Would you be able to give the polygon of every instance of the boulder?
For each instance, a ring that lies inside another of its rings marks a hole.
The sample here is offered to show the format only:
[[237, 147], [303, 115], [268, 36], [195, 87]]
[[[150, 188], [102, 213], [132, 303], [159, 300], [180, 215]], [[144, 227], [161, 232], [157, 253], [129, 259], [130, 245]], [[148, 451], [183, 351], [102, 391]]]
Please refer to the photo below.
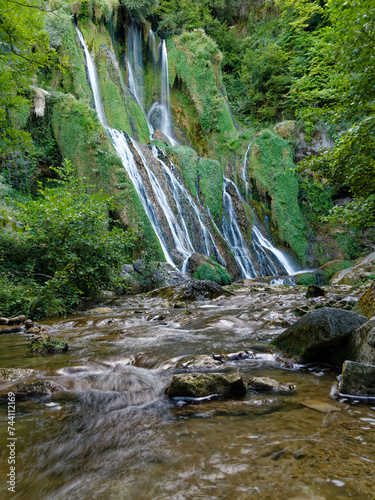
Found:
[[365, 316], [369, 319], [375, 315], [375, 280], [368, 289], [364, 293], [360, 298], [356, 307], [356, 311]]
[[205, 280], [198, 280], [192, 279], [176, 285], [162, 288], [149, 292], [146, 296], [153, 297], [162, 297], [170, 301], [175, 302], [181, 301], [190, 302], [197, 300], [213, 299], [222, 296], [226, 296], [233, 295], [233, 293], [225, 289], [216, 283]]
[[137, 260], [131, 265], [124, 265], [120, 276], [130, 282], [131, 286], [139, 292], [147, 292], [162, 287], [172, 286], [189, 280], [187, 276], [169, 264], [164, 262], [146, 262], [143, 260]]
[[22, 331], [22, 326], [0, 326], [0, 334], [5, 334], [18, 333]]
[[279, 352], [283, 355], [289, 358], [293, 358], [301, 362], [314, 361], [328, 361], [333, 353], [331, 348], [343, 345], [349, 336], [358, 328], [366, 322], [366, 318], [351, 311], [324, 307], [307, 313], [294, 324], [288, 328], [271, 343], [271, 347]]
[[291, 384], [283, 384], [277, 380], [266, 377], [251, 377], [248, 383], [248, 387], [255, 390], [260, 391], [268, 391], [287, 392], [291, 392], [295, 390], [295, 386]]
[[0, 382], [9, 382], [18, 380], [26, 378], [34, 374], [34, 370], [30, 369], [12, 368], [0, 368]]
[[357, 329], [349, 339], [345, 354], [345, 359], [355, 361], [362, 363], [371, 364], [375, 365], [375, 315], [374, 317]]
[[0, 325], [8, 325], [9, 323], [9, 319], [4, 317], [0, 317]]
[[186, 374], [178, 374], [174, 376], [170, 384], [166, 390], [166, 393], [169, 398], [183, 397], [190, 398], [199, 398], [211, 395], [218, 395], [229, 398], [245, 395], [246, 391], [245, 385], [241, 376], [237, 373], [226, 374], [222, 373], [190, 373]]
[[26, 316], [22, 315], [20, 315], [9, 319], [8, 324], [11, 325], [19, 325], [24, 324], [26, 320]]
[[331, 285], [344, 284], [351, 285], [355, 284], [359, 282], [364, 282], [369, 279], [369, 277], [375, 273], [375, 252], [373, 252], [368, 255], [357, 262], [357, 264], [351, 267], [341, 271], [334, 275], [330, 283]]
[[69, 343], [61, 339], [55, 338], [50, 337], [46, 335], [39, 335], [32, 339], [31, 350], [32, 352], [43, 353], [49, 353], [51, 354], [61, 352], [66, 352], [69, 348]]
[[325, 296], [325, 292], [323, 289], [316, 285], [314, 284], [312, 284], [308, 286], [306, 293], [306, 298], [314, 298], [318, 297]]
[[342, 375], [339, 387], [339, 391], [340, 395], [345, 395], [365, 397], [375, 397], [375, 365], [371, 365], [367, 364], [350, 361], [348, 359], [343, 366]]
[[49, 381], [40, 380], [35, 382], [25, 383], [20, 383], [7, 389], [0, 392], [0, 400], [8, 399], [8, 393], [13, 392], [17, 400], [24, 400], [28, 399], [39, 398], [51, 395], [56, 389]]

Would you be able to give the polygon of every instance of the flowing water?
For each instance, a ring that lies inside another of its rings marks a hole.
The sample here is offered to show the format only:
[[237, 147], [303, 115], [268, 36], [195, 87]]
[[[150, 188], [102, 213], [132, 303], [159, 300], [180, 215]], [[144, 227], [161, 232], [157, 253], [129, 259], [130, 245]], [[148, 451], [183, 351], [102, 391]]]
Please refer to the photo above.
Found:
[[[37, 373], [29, 379], [47, 379], [59, 389], [50, 398], [16, 402], [16, 494], [7, 492], [8, 453], [3, 443], [0, 460], [1, 475], [0, 498], [51, 500], [70, 499], [119, 499], [136, 500], [231, 499], [304, 500], [371, 499], [374, 492], [375, 476], [375, 407], [334, 399], [330, 396], [339, 372], [326, 365], [289, 365], [279, 361], [266, 349], [270, 340], [281, 331], [278, 322], [282, 318], [292, 321], [292, 310], [307, 301], [297, 288], [259, 285], [237, 290], [234, 295], [177, 309], [162, 299], [135, 297], [113, 299], [107, 303], [114, 309], [106, 314], [88, 313], [46, 323], [50, 335], [66, 338], [71, 347], [67, 353], [55, 355], [31, 354], [24, 334], [0, 335], [0, 367], [33, 368]], [[178, 360], [187, 355], [236, 352], [240, 350], [252, 350], [254, 359], [230, 362], [225, 368], [241, 373], [246, 382], [250, 376], [266, 376], [296, 385], [296, 391], [289, 394], [248, 392], [245, 397], [232, 400], [214, 400], [194, 403], [174, 402], [167, 399], [163, 392], [175, 372]], [[7, 436], [7, 403], [0, 404], [0, 436]], [[11, 384], [1, 383], [1, 388], [6, 390]]]

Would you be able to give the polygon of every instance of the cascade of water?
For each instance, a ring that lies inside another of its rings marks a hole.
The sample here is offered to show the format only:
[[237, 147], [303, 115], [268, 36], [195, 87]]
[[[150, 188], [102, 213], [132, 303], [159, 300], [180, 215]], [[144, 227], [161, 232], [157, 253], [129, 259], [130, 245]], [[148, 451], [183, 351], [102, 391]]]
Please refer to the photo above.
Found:
[[140, 25], [132, 18], [127, 35], [127, 66], [129, 78], [129, 88], [138, 102], [142, 109], [144, 109], [144, 71], [142, 45], [142, 30]]
[[253, 141], [251, 141], [249, 145], [245, 154], [244, 160], [243, 162], [242, 177], [244, 181], [245, 185], [246, 202], [248, 200], [249, 190], [249, 184], [247, 180], [247, 159], [249, 151], [251, 147]]
[[147, 115], [147, 119], [153, 126], [154, 130], [159, 129], [169, 141], [171, 145], [177, 145], [178, 143], [173, 137], [172, 117], [170, 103], [169, 81], [168, 68], [168, 63], [167, 50], [165, 40], [162, 40], [159, 46], [160, 54], [161, 76], [161, 84], [160, 101], [153, 103]]
[[238, 223], [237, 217], [232, 198], [228, 192], [227, 189], [232, 182], [224, 176], [223, 201], [223, 207], [227, 217], [223, 216], [222, 226], [224, 238], [230, 247], [241, 271], [243, 278], [251, 278], [257, 275], [256, 273], [253, 261], [249, 251], [246, 245]]
[[156, 64], [158, 61], [158, 53], [157, 49], [156, 38], [154, 33], [152, 29], [150, 29], [149, 36], [149, 46], [153, 59], [154, 64]]

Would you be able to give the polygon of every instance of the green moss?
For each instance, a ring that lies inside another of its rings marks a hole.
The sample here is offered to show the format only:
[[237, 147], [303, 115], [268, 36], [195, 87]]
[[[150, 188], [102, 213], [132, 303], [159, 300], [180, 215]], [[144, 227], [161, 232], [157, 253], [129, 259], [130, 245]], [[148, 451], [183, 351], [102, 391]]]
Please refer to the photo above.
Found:
[[31, 352], [46, 353], [66, 352], [69, 348], [69, 343], [61, 339], [56, 338], [44, 337], [42, 336], [32, 341]]
[[313, 284], [317, 284], [317, 278], [315, 274], [309, 273], [303, 273], [305, 274], [298, 275], [296, 280], [296, 284], [299, 285], [308, 286]]
[[194, 275], [194, 279], [205, 280], [209, 280], [217, 283], [222, 286], [230, 285], [232, 281], [232, 277], [228, 274], [224, 268], [210, 258], [209, 263], [203, 264], [197, 268], [197, 270]]
[[155, 260], [165, 260], [158, 241], [133, 185], [121, 161], [117, 155], [104, 129], [100, 123], [95, 112], [84, 102], [80, 101], [69, 95], [61, 95], [54, 98], [52, 113], [52, 126], [63, 157], [71, 161], [81, 176], [85, 176], [94, 184], [109, 194], [117, 194], [116, 200], [122, 221], [127, 227], [131, 227], [143, 235], [143, 245], [140, 241], [140, 246], [144, 245], [153, 253]]
[[306, 253], [307, 245], [305, 221], [298, 204], [298, 194], [299, 190], [297, 177], [292, 172], [294, 165], [292, 160], [293, 156], [288, 143], [278, 135], [266, 130], [255, 139], [249, 152], [249, 165], [248, 170], [249, 180], [253, 187], [253, 197], [255, 201], [262, 202], [266, 209], [270, 210], [271, 222], [271, 229], [274, 237], [281, 244], [286, 244], [305, 265], [306, 261]]
[[[169, 147], [165, 148], [166, 153], [171, 157], [174, 162], [179, 168], [184, 178], [186, 185], [193, 196], [197, 197], [199, 195], [200, 202], [207, 206], [215, 220], [219, 222], [221, 218], [222, 206], [223, 178], [223, 173], [221, 165], [218, 161], [205, 158], [199, 158], [196, 152], [190, 148], [181, 146]], [[199, 194], [197, 191], [197, 184], [199, 187]]]

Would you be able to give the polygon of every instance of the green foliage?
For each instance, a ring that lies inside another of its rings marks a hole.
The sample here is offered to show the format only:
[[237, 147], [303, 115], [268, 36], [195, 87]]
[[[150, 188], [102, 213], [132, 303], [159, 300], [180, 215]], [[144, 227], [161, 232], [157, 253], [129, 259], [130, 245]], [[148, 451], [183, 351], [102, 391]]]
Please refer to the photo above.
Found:
[[320, 218], [326, 216], [333, 206], [333, 203], [331, 197], [331, 190], [314, 181], [312, 177], [308, 177], [304, 176], [299, 179], [300, 192], [299, 193], [299, 200], [303, 207], [306, 214], [312, 222], [318, 222]]
[[130, 230], [126, 231], [110, 222], [108, 210], [114, 207], [112, 199], [101, 192], [91, 193], [93, 186], [86, 184], [73, 176], [71, 166], [67, 163], [64, 170], [58, 172], [62, 178], [55, 187], [40, 187], [37, 198], [23, 203], [18, 202], [19, 218], [23, 223], [28, 225], [30, 229], [22, 233], [10, 233], [0, 229], [0, 270], [3, 282], [9, 281], [14, 294], [12, 300], [4, 290], [1, 305], [1, 313], [25, 313], [37, 317], [60, 314], [72, 309], [78, 302], [80, 294], [96, 296], [104, 289], [117, 289], [120, 285], [119, 273], [122, 265], [127, 261], [127, 256], [136, 239], [134, 232]]
[[343, 260], [345, 261], [339, 261], [328, 264], [324, 266], [323, 265], [324, 272], [323, 279], [324, 283], [329, 283], [332, 277], [336, 274], [341, 271], [349, 268], [353, 266], [355, 263], [354, 261], [347, 261]]
[[308, 286], [313, 284], [317, 284], [317, 278], [315, 274], [309, 273], [306, 273], [298, 275], [296, 281], [297, 285]]
[[209, 263], [205, 263], [198, 267], [194, 275], [195, 279], [203, 280], [207, 280], [215, 282], [222, 286], [230, 285], [232, 281], [232, 277], [228, 274], [224, 268], [211, 259], [210, 259]]

